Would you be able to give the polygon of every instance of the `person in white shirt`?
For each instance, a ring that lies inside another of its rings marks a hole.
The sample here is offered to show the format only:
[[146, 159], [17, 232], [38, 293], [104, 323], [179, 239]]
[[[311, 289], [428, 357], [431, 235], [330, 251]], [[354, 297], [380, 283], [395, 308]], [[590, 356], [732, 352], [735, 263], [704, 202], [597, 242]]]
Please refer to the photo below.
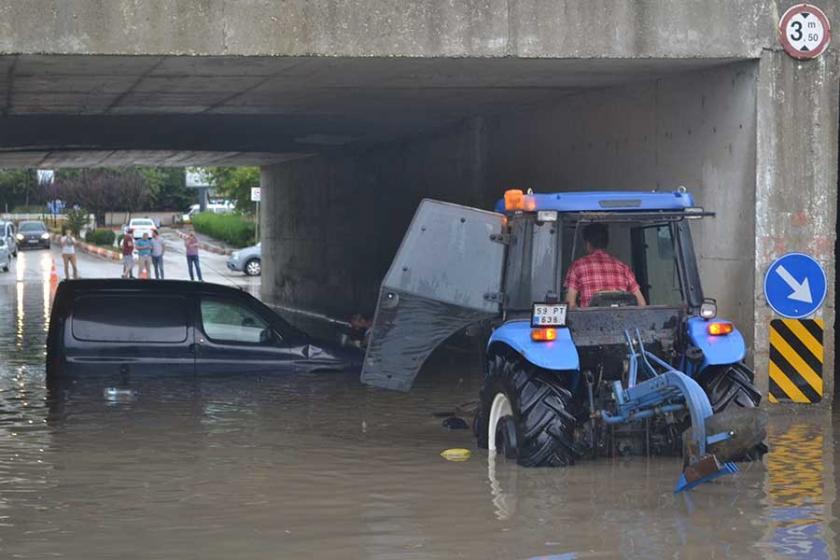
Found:
[[75, 239], [65, 226], [60, 239], [60, 243], [64, 268], [64, 272], [65, 278], [70, 278], [69, 271], [69, 266], [72, 265], [73, 273], [73, 278], [77, 279], [79, 276], [78, 274], [76, 252], [75, 247], [76, 243]]

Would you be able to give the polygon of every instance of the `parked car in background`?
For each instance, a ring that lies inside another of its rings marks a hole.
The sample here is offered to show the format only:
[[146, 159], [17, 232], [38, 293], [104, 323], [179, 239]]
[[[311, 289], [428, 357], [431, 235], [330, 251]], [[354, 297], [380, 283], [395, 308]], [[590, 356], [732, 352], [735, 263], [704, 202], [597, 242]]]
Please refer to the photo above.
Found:
[[261, 276], [261, 242], [256, 245], [232, 252], [227, 261], [227, 265], [228, 269], [233, 271], [242, 272], [249, 276]]
[[10, 246], [8, 242], [4, 237], [0, 237], [0, 268], [4, 272], [9, 272], [11, 268], [12, 256], [10, 250]]
[[[206, 212], [219, 213], [228, 213], [235, 210], [235, 203], [225, 200], [221, 201], [217, 201], [209, 202], [206, 206]], [[200, 212], [200, 204], [192, 204], [185, 212], [182, 216], [182, 222], [190, 224], [192, 216]]]
[[18, 249], [14, 223], [9, 221], [0, 221], [0, 235], [6, 242], [7, 249], [13, 257], [17, 257]]
[[49, 249], [51, 245], [50, 240], [50, 235], [46, 224], [40, 221], [23, 221], [18, 224], [18, 231], [15, 236], [17, 243], [18, 249], [33, 248], [42, 248]]
[[239, 289], [205, 282], [106, 279], [65, 281], [59, 284], [52, 309], [47, 340], [47, 374], [49, 382], [67, 379], [126, 383], [150, 377], [232, 375], [279, 375], [321, 371], [359, 372], [362, 354], [354, 349], [317, 341], [293, 327], [254, 297]]
[[151, 238], [154, 231], [157, 231], [157, 226], [153, 219], [147, 218], [132, 218], [124, 228], [123, 234], [127, 234], [130, 229], [134, 238], [139, 239], [143, 237], [143, 234], [147, 234]]

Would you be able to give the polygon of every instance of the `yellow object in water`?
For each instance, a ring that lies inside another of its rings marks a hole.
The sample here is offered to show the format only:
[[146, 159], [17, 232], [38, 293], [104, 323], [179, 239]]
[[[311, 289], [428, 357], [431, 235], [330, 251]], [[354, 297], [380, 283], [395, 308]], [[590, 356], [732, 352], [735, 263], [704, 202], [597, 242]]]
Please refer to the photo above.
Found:
[[440, 453], [442, 457], [449, 461], [460, 462], [467, 461], [471, 456], [471, 452], [469, 449], [459, 448], [454, 448], [452, 449], [447, 449]]

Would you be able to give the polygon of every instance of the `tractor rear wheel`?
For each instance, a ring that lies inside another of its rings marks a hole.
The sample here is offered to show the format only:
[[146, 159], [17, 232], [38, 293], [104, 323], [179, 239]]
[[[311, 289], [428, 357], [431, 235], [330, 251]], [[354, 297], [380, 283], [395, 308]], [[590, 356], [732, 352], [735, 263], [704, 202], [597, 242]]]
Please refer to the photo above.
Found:
[[506, 458], [515, 458], [520, 465], [530, 467], [571, 465], [580, 454], [574, 444], [575, 417], [568, 410], [572, 397], [571, 393], [560, 384], [556, 373], [539, 369], [521, 359], [509, 359], [495, 356], [489, 364], [488, 373], [481, 391], [481, 402], [474, 425], [479, 447], [488, 447], [491, 439], [498, 452], [504, 453]]
[[754, 377], [751, 371], [741, 363], [722, 366], [711, 366], [701, 373], [699, 382], [708, 396], [713, 409], [716, 414], [732, 404], [747, 408], [757, 407], [761, 400], [761, 395], [753, 384]]
[[[761, 395], [754, 385], [754, 375], [745, 365], [740, 363], [721, 366], [711, 366], [702, 372], [698, 381], [706, 393], [715, 414], [719, 413], [732, 406], [747, 408], [755, 408], [759, 406], [761, 399]], [[745, 456], [737, 458], [737, 460], [759, 460], [769, 450], [763, 442], [746, 452]]]

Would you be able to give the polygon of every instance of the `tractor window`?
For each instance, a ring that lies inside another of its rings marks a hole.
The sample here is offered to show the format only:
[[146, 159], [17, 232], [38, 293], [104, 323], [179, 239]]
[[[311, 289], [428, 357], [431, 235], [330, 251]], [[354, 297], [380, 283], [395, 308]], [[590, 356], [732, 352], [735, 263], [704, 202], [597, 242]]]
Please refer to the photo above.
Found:
[[633, 261], [633, 267], [644, 296], [650, 305], [680, 305], [683, 301], [683, 297], [679, 275], [674, 241], [670, 224], [662, 224], [654, 226], [637, 227], [632, 230], [631, 236], [634, 256]]
[[[668, 223], [659, 224], [622, 222], [604, 224], [608, 227], [609, 240], [606, 252], [631, 267], [643, 294], [649, 305], [680, 305], [684, 302], [682, 292], [672, 226]], [[572, 262], [586, 255], [582, 231], [586, 224], [578, 222], [571, 222], [566, 224], [563, 240], [563, 260], [562, 273], [565, 277]]]

